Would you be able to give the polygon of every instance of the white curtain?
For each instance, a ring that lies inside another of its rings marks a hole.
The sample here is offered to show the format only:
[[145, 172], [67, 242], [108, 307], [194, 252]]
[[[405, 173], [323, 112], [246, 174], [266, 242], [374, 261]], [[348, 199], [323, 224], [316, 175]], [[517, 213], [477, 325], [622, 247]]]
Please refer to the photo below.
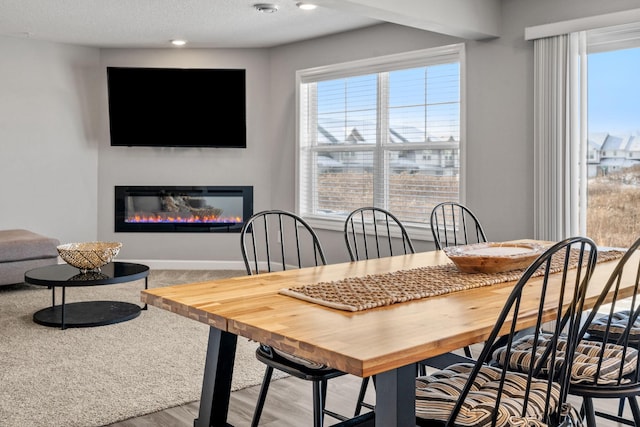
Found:
[[534, 208], [534, 238], [555, 241], [572, 236], [584, 234], [586, 230], [586, 207], [580, 210], [580, 203], [586, 203], [586, 185], [579, 185], [586, 182], [586, 86], [586, 73], [586, 45], [584, 32], [537, 39], [534, 42]]

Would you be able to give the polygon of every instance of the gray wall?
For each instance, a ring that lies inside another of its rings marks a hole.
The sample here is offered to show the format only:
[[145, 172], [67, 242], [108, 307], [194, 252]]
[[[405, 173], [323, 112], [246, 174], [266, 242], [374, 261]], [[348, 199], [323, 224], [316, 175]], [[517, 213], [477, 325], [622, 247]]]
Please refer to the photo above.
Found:
[[[298, 69], [454, 43], [461, 40], [391, 24], [384, 24], [360, 30], [269, 49], [116, 49], [97, 50], [0, 37], [0, 74], [0, 187], [3, 191], [0, 228], [29, 228], [69, 241], [98, 239], [123, 241], [124, 245], [119, 258], [147, 260], [216, 260], [230, 265], [239, 260], [238, 234], [153, 234], [113, 232], [113, 186], [119, 185], [254, 185], [256, 210], [295, 207], [295, 101], [294, 72]], [[491, 241], [533, 236], [533, 44], [524, 40], [524, 28], [530, 26], [640, 7], [638, 0], [503, 0], [502, 37], [491, 40], [466, 42], [467, 74], [466, 202], [480, 216]], [[104, 66], [236, 67], [247, 68], [248, 149], [240, 150], [126, 148], [109, 146]], [[320, 233], [331, 263], [348, 260], [341, 233], [325, 231]], [[431, 242], [416, 242], [417, 250], [431, 249]], [[50, 216], [40, 215], [43, 208]]]
[[39, 233], [57, 238], [63, 242], [74, 241], [90, 241], [97, 239], [98, 161], [98, 140], [96, 132], [98, 102], [96, 94], [99, 65], [99, 50], [16, 38], [0, 37], [0, 229], [26, 228]]

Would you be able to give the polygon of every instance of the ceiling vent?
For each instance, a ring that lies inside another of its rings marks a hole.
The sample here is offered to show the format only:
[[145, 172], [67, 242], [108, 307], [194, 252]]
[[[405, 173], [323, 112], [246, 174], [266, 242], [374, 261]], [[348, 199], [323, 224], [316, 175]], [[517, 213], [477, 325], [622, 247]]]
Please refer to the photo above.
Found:
[[274, 13], [278, 11], [278, 6], [274, 4], [266, 3], [257, 3], [259, 4], [254, 4], [253, 7], [258, 11], [264, 13]]

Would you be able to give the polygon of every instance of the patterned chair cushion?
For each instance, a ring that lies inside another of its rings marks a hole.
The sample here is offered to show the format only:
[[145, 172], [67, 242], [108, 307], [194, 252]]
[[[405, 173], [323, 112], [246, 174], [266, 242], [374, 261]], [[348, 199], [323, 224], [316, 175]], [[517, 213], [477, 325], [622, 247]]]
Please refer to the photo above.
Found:
[[261, 344], [260, 349], [263, 355], [272, 359], [281, 358], [298, 365], [303, 368], [318, 370], [325, 370], [329, 371], [333, 369], [326, 365], [322, 364], [300, 357], [281, 351], [267, 345]]
[[[576, 348], [572, 370], [572, 383], [595, 383], [598, 358], [604, 343], [597, 341], [582, 340]], [[617, 383], [621, 360], [623, 356], [624, 347], [609, 343], [604, 346], [604, 358], [597, 384], [613, 384]], [[534, 339], [534, 335], [526, 335], [513, 343], [508, 368], [520, 372], [528, 372], [531, 365], [531, 356]], [[623, 375], [627, 375], [634, 372], [638, 355], [638, 351], [632, 348], [628, 348], [624, 356]], [[537, 364], [540, 357], [551, 342], [548, 334], [540, 334], [538, 341], [535, 364]], [[493, 358], [500, 366], [505, 366], [506, 347], [502, 347], [494, 351]], [[558, 344], [558, 364], [564, 361], [563, 355], [566, 347], [566, 341], [560, 340]], [[543, 371], [543, 373], [549, 372], [549, 365]]]
[[[528, 334], [516, 340], [512, 343], [512, 350], [509, 357], [508, 369], [520, 372], [529, 372], [531, 366], [536, 366], [546, 349], [551, 343], [551, 335], [547, 334], [540, 334], [537, 345], [535, 359], [532, 364], [531, 358], [533, 350], [534, 334]], [[499, 366], [505, 366], [505, 360], [507, 347], [503, 346], [494, 351], [492, 358]], [[566, 341], [558, 340], [558, 350], [556, 356], [556, 363], [559, 365], [564, 362], [564, 356], [566, 348]], [[548, 366], [543, 369], [543, 374], [548, 373]]]
[[[628, 347], [625, 355], [623, 347], [618, 345], [609, 343], [604, 345], [604, 357], [597, 380], [597, 384], [601, 385], [608, 384], [616, 384], [620, 375], [620, 367], [622, 362], [622, 376], [624, 377], [634, 372], [637, 366], [638, 350]], [[599, 341], [590, 341], [582, 340], [576, 349], [572, 371], [572, 382], [577, 383], [587, 383], [592, 384], [596, 383], [596, 372], [598, 359], [602, 350], [603, 343]], [[621, 382], [625, 383], [629, 381], [623, 379]]]
[[[630, 310], [625, 310], [613, 313], [612, 318], [609, 335], [609, 340], [614, 341], [619, 338], [626, 328], [629, 322]], [[601, 340], [604, 339], [604, 334], [607, 327], [609, 316], [605, 315], [593, 321], [587, 330], [590, 335]], [[636, 319], [631, 327], [630, 336], [630, 342], [640, 342], [640, 319]]]
[[[416, 379], [416, 417], [431, 420], [446, 421], [454, 407], [474, 365], [469, 363], [453, 365], [443, 370]], [[548, 381], [534, 379], [528, 401], [526, 416], [522, 417], [526, 379], [526, 375], [515, 372], [508, 372], [506, 376], [505, 392], [501, 398], [497, 416], [497, 426], [547, 426], [543, 421], [546, 391], [548, 386]], [[502, 369], [495, 367], [483, 366], [455, 421], [455, 426], [471, 426], [478, 427], [491, 425]], [[560, 390], [558, 384], [552, 383], [550, 412], [557, 413]], [[575, 410], [569, 410], [569, 406], [563, 408], [563, 413], [570, 413], [575, 426], [581, 425], [580, 417]]]

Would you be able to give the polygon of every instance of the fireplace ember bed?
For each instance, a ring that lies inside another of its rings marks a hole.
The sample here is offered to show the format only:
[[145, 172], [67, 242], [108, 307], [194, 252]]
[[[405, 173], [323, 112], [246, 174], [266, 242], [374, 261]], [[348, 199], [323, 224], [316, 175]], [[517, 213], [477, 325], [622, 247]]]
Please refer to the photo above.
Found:
[[115, 186], [115, 232], [239, 232], [247, 219], [253, 214], [253, 186]]

